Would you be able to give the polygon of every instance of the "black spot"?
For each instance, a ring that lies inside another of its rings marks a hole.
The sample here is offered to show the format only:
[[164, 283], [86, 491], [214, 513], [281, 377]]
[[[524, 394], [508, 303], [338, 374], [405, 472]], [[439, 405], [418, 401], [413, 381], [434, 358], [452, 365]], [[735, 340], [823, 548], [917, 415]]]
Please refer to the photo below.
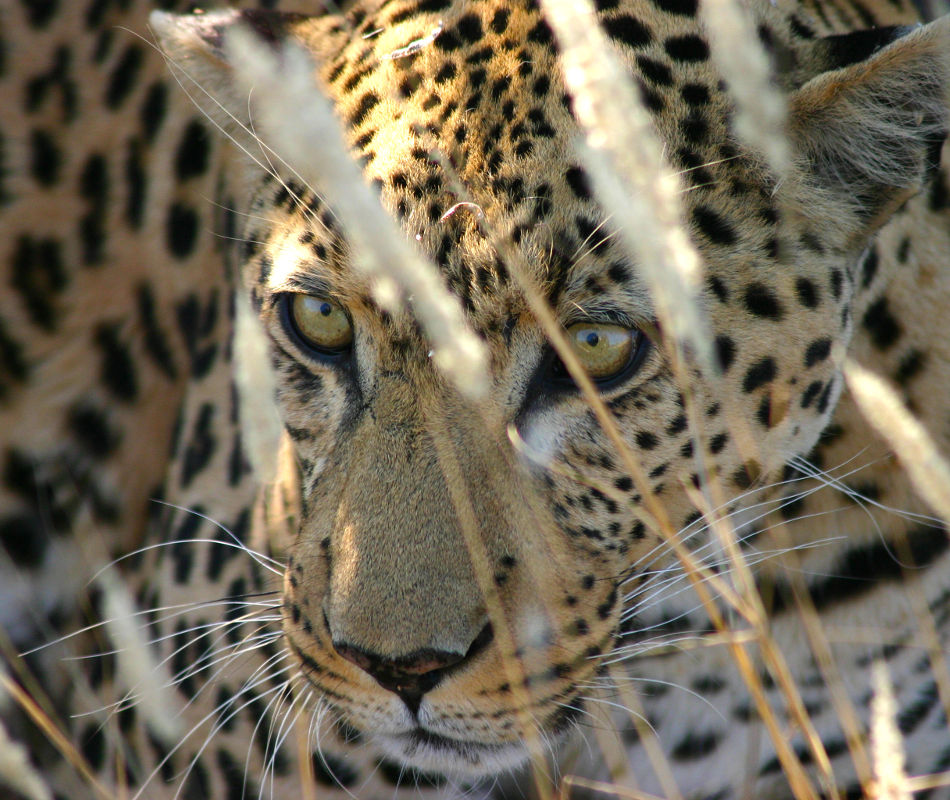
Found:
[[527, 33], [527, 40], [543, 46], [553, 44], [553, 34], [547, 23], [542, 19]]
[[80, 747], [83, 757], [92, 769], [96, 771], [101, 770], [104, 764], [106, 749], [106, 741], [103, 726], [97, 723], [90, 723], [84, 727], [80, 737]]
[[379, 96], [373, 92], [368, 92], [361, 97], [354, 110], [349, 116], [348, 120], [350, 125], [357, 128], [365, 119], [372, 109], [376, 107], [380, 101]]
[[603, 21], [604, 29], [610, 37], [631, 47], [635, 48], [647, 45], [652, 41], [652, 35], [648, 27], [633, 16], [626, 14], [622, 14]]
[[128, 402], [134, 400], [138, 394], [138, 385], [134, 361], [127, 345], [120, 338], [117, 325], [101, 323], [96, 328], [93, 334], [93, 342], [100, 352], [100, 377], [107, 390], [120, 401]]
[[161, 82], [156, 82], [149, 89], [146, 94], [140, 110], [140, 117], [146, 139], [152, 140], [164, 121], [168, 106], [168, 90], [165, 84]]
[[170, 207], [166, 224], [166, 240], [170, 251], [177, 259], [183, 259], [191, 255], [197, 240], [199, 225], [198, 215], [193, 209], [177, 202]]
[[126, 205], [126, 218], [133, 229], [138, 229], [142, 225], [145, 206], [147, 179], [141, 145], [137, 139], [132, 139], [129, 143], [128, 152], [126, 160], [126, 179], [128, 190]]
[[772, 414], [771, 399], [770, 395], [766, 394], [761, 399], [756, 412], [756, 419], [763, 427], [770, 428], [778, 421], [773, 420]]
[[692, 34], [668, 38], [664, 43], [664, 47], [667, 53], [673, 60], [683, 63], [689, 63], [705, 61], [709, 58], [709, 49], [707, 43], [697, 35]]
[[5, 397], [8, 391], [7, 379], [11, 379], [16, 382], [20, 382], [26, 379], [29, 373], [29, 369], [23, 354], [23, 348], [22, 344], [10, 336], [2, 319], [0, 319], [0, 398]]
[[946, 171], [940, 171], [932, 182], [928, 199], [931, 211], [941, 211], [946, 208], [950, 207], [950, 188], [948, 188]]
[[819, 414], [823, 414], [826, 410], [830, 401], [832, 392], [835, 386], [835, 381], [832, 379], [827, 383], [818, 399], [816, 406], [816, 410]]
[[668, 13], [692, 17], [696, 16], [698, 4], [696, 0], [653, 0], [654, 4], [659, 9]]
[[832, 294], [835, 299], [836, 300], [840, 299], [843, 285], [843, 277], [841, 271], [834, 268], [831, 272], [831, 282]]
[[707, 206], [698, 206], [692, 210], [692, 219], [702, 234], [711, 242], [715, 244], [727, 245], [734, 244], [736, 240], [736, 235], [732, 226], [720, 215]]
[[720, 369], [724, 372], [728, 370], [734, 361], [735, 353], [735, 345], [732, 339], [725, 335], [718, 335], [715, 340], [715, 348]]
[[166, 334], [162, 331], [157, 317], [155, 300], [151, 288], [146, 284], [142, 284], [137, 291], [137, 301], [140, 323], [143, 328], [145, 352], [158, 367], [170, 378], [176, 378], [177, 372], [171, 350], [168, 344]]
[[743, 383], [743, 390], [746, 394], [752, 392], [773, 380], [777, 373], [775, 360], [771, 357], [764, 357], [751, 366], [747, 371]]
[[439, 70], [434, 79], [436, 84], [443, 84], [454, 79], [457, 73], [457, 69], [454, 63], [448, 60]]
[[832, 342], [828, 337], [812, 341], [805, 350], [804, 363], [805, 367], [809, 368], [825, 360], [830, 354]]
[[906, 353], [901, 359], [894, 376], [896, 382], [901, 385], [905, 385], [921, 372], [926, 361], [926, 354], [917, 348], [913, 348]]
[[800, 241], [803, 247], [813, 252], [820, 254], [824, 252], [824, 247], [815, 234], [809, 231], [806, 231], [800, 235]]
[[31, 162], [31, 173], [36, 181], [45, 186], [50, 186], [56, 183], [59, 177], [62, 160], [61, 155], [52, 136], [48, 132], [41, 129], [32, 130], [30, 142]]
[[761, 467], [758, 462], [751, 460], [746, 462], [734, 471], [732, 478], [734, 485], [741, 489], [748, 489], [761, 475]]
[[868, 331], [873, 345], [880, 350], [885, 350], [893, 346], [902, 333], [900, 324], [890, 311], [888, 305], [887, 297], [881, 297], [867, 309], [862, 321], [864, 328]]
[[643, 81], [638, 78], [637, 84], [641, 100], [646, 109], [654, 113], [660, 113], [665, 107], [665, 102], [663, 96], [649, 86]]
[[69, 430], [80, 446], [91, 456], [98, 459], [104, 458], [112, 453], [119, 444], [120, 434], [111, 427], [104, 411], [88, 402], [80, 401], [69, 410], [67, 417], [67, 423]]
[[26, 0], [25, 4], [28, 20], [30, 25], [35, 28], [43, 28], [48, 24], [59, 8], [59, 0]]
[[672, 71], [669, 66], [658, 60], [639, 54], [636, 58], [636, 64], [643, 76], [656, 85], [661, 86], [671, 86], [673, 83], [673, 76]]
[[936, 682], [931, 682], [916, 692], [916, 697], [912, 703], [901, 708], [897, 721], [900, 732], [905, 736], [909, 734], [925, 719], [929, 712], [939, 701], [939, 695]]
[[570, 188], [573, 193], [578, 199], [585, 200], [590, 199], [591, 195], [588, 177], [580, 167], [572, 166], [565, 172], [565, 177]]
[[861, 264], [862, 276], [862, 285], [865, 289], [870, 286], [877, 272], [879, 264], [879, 255], [876, 247], [872, 246], [868, 250]]
[[476, 43], [482, 39], [484, 35], [480, 18], [475, 13], [470, 13], [463, 16], [458, 22], [455, 29], [462, 40], [471, 43]]
[[795, 15], [791, 15], [789, 19], [791, 29], [796, 36], [805, 39], [815, 39], [815, 32]]
[[707, 284], [719, 302], [724, 303], [728, 302], [729, 297], [727, 288], [721, 279], [715, 275], [709, 275], [707, 278]]
[[501, 8], [496, 10], [492, 18], [490, 25], [493, 32], [497, 34], [502, 34], [507, 29], [510, 13], [508, 9]]
[[636, 434], [636, 440], [637, 444], [641, 449], [648, 450], [654, 449], [658, 445], [658, 440], [655, 434], [645, 431], [641, 431]]
[[707, 105], [710, 101], [710, 93], [708, 88], [704, 85], [696, 83], [684, 83], [680, 90], [680, 94], [686, 104], [695, 107], [699, 107]]
[[713, 732], [699, 732], [691, 731], [673, 747], [672, 754], [673, 759], [680, 761], [702, 758], [712, 752], [718, 745], [722, 738], [721, 734]]
[[348, 788], [354, 786], [359, 779], [359, 773], [342, 760], [326, 752], [313, 753], [312, 761], [314, 777], [317, 783], [329, 787], [338, 787]]
[[57, 240], [49, 238], [36, 240], [28, 236], [21, 236], [17, 241], [11, 264], [12, 269], [11, 284], [19, 293], [31, 320], [40, 327], [50, 331], [55, 329], [59, 320], [56, 304], [57, 295], [63, 292], [68, 286], [68, 276], [63, 261], [60, 244]]
[[535, 97], [541, 99], [547, 95], [550, 89], [550, 79], [546, 76], [542, 75], [536, 79], [532, 87], [532, 92]]
[[712, 437], [710, 441], [710, 450], [712, 454], [718, 454], [723, 450], [728, 441], [728, 434], [724, 433], [720, 433]]
[[812, 280], [801, 277], [796, 280], [796, 294], [801, 305], [807, 308], [812, 309], [816, 308], [819, 303], [819, 291]]
[[0, 519], [0, 542], [11, 560], [15, 565], [25, 568], [36, 568], [42, 561], [48, 541], [48, 536], [34, 517], [24, 513], [6, 515]]
[[[709, 133], [709, 125], [705, 118], [697, 111], [691, 111], [687, 116], [680, 121], [680, 129], [686, 142], [694, 146], [701, 145], [707, 141]], [[704, 169], [701, 174], [707, 174]]]
[[462, 43], [454, 31], [450, 29], [441, 33], [435, 40], [434, 44], [437, 49], [444, 52], [454, 52], [462, 47]]
[[752, 282], [746, 288], [744, 298], [745, 305], [749, 312], [756, 316], [779, 321], [783, 315], [783, 308], [771, 290], [764, 283]]
[[207, 170], [210, 152], [210, 141], [205, 128], [198, 120], [192, 120], [186, 127], [176, 152], [175, 161], [175, 173], [181, 182], [201, 175]]
[[621, 491], [627, 492], [631, 491], [633, 487], [633, 483], [630, 477], [626, 476], [621, 477], [616, 479], [614, 484], [617, 489]]
[[131, 43], [126, 49], [111, 73], [106, 90], [105, 99], [106, 106], [111, 109], [117, 109], [128, 96], [134, 86], [143, 62], [143, 54], [140, 46]]
[[896, 257], [899, 263], [906, 263], [908, 259], [911, 243], [910, 238], [905, 236], [901, 241], [896, 252]]
[[213, 429], [212, 424], [215, 413], [215, 407], [209, 401], [201, 406], [182, 460], [182, 469], [180, 483], [183, 488], [187, 488], [196, 475], [208, 465], [215, 451], [217, 443]]
[[88, 158], [80, 175], [79, 184], [79, 195], [88, 202], [88, 210], [79, 221], [79, 234], [82, 245], [82, 258], [84, 263], [91, 265], [101, 263], [103, 256], [103, 250], [106, 237], [105, 231], [108, 196], [108, 179], [106, 159], [101, 154], [93, 154]]
[[612, 283], [623, 284], [628, 280], [628, 273], [626, 267], [621, 263], [615, 262], [610, 265], [607, 271], [607, 276]]
[[[216, 756], [219, 772], [224, 780], [226, 788], [225, 800], [244, 800], [248, 797], [256, 796], [259, 792], [257, 785], [253, 778], [249, 775], [245, 765], [233, 757], [224, 747], [218, 749]], [[258, 729], [265, 731], [270, 727], [265, 723]], [[259, 718], [254, 722], [262, 722]]]
[[821, 391], [823, 387], [822, 381], [813, 381], [802, 394], [801, 405], [802, 408], [808, 408], [814, 401]]
[[667, 427], [666, 432], [669, 436], [673, 436], [677, 435], [685, 430], [687, 426], [687, 419], [685, 414], [680, 414], [670, 422], [670, 423]]
[[511, 77], [507, 75], [503, 75], [494, 81], [491, 88], [491, 96], [493, 100], [498, 100], [507, 92], [511, 84]]

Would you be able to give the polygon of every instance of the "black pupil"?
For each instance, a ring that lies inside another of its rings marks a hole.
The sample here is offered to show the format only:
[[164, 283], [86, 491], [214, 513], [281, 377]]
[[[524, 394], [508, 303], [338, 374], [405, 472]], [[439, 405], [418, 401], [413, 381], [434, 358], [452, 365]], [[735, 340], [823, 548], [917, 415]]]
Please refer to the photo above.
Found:
[[325, 317], [330, 315], [332, 311], [332, 306], [327, 302], [325, 302], [320, 305], [319, 312]]
[[599, 335], [595, 332], [589, 332], [586, 336], [586, 342], [591, 348], [596, 347], [599, 342]]

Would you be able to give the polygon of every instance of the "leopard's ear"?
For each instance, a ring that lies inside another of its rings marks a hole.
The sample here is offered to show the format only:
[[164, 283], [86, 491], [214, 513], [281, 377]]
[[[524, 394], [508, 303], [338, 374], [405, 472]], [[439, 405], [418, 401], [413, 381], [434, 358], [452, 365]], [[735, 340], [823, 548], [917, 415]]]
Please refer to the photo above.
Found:
[[231, 30], [238, 26], [250, 30], [263, 41], [275, 47], [292, 38], [305, 45], [315, 37], [303, 35], [314, 26], [325, 27], [330, 25], [330, 15], [310, 15], [262, 10], [228, 10], [215, 12], [184, 15], [155, 11], [150, 16], [150, 25], [167, 60], [169, 68], [182, 87], [199, 107], [244, 147], [253, 139], [248, 131], [250, 120], [249, 97], [235, 82], [225, 43]]
[[804, 192], [800, 199], [803, 212], [819, 215], [834, 214], [845, 240], [863, 237], [882, 224], [896, 208], [921, 189], [939, 165], [940, 151], [947, 134], [950, 103], [950, 17], [924, 26], [834, 37], [816, 42], [830, 68], [791, 93], [789, 105], [789, 131], [798, 160]]

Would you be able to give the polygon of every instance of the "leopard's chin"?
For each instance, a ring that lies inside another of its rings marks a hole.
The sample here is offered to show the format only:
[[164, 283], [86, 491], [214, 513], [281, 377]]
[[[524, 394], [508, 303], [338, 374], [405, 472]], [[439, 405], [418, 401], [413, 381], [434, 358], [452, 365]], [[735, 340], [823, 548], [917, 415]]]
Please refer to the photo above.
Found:
[[476, 780], [519, 768], [528, 761], [529, 753], [523, 742], [507, 742], [490, 744], [447, 737], [424, 728], [419, 727], [408, 732], [396, 735], [377, 735], [372, 738], [393, 757], [408, 766], [425, 772], [438, 773], [451, 778], [466, 780]]

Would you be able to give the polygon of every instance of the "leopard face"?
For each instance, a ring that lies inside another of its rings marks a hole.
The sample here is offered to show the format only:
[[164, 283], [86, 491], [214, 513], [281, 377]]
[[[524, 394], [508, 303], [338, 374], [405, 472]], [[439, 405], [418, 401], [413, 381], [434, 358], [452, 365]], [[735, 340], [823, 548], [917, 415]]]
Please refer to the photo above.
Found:
[[[635, 82], [670, 158], [683, 171], [685, 222], [705, 265], [704, 303], [717, 364], [680, 385], [639, 268], [618, 240], [576, 153], [579, 130], [563, 82], [553, 33], [533, 5], [488, 2], [403, 6], [365, 3], [341, 17], [226, 13], [158, 25], [170, 53], [181, 56], [241, 119], [246, 112], [222, 67], [221, 41], [230, 25], [248, 23], [268, 40], [291, 40], [308, 48], [320, 65], [318, 80], [335, 102], [350, 144], [385, 207], [435, 263], [489, 352], [486, 399], [476, 405], [461, 398], [431, 362], [431, 347], [410, 312], [384, 312], [353, 265], [358, 253], [333, 215], [333, 201], [281, 174], [250, 173], [249, 221], [243, 252], [244, 286], [267, 337], [279, 411], [296, 456], [302, 513], [284, 584], [284, 629], [299, 670], [337, 713], [405, 764], [472, 778], [523, 764], [537, 743], [556, 739], [575, 722], [586, 690], [604, 676], [611, 652], [684, 602], [671, 596], [652, 609], [637, 605], [657, 573], [676, 564], [670, 532], [701, 560], [711, 551], [712, 534], [702, 522], [701, 488], [714, 480], [725, 501], [739, 507], [745, 490], [777, 479], [788, 460], [810, 451], [834, 412], [861, 291], [862, 261], [871, 237], [923, 182], [935, 141], [929, 127], [872, 138], [867, 118], [904, 83], [923, 120], [941, 100], [923, 76], [936, 61], [944, 29], [835, 42], [821, 39], [800, 19], [764, 4], [755, 11], [789, 99], [789, 125], [798, 160], [784, 186], [731, 132], [732, 101], [710, 58], [710, 49], [693, 3], [604, 3], [599, 20]], [[516, 267], [541, 291], [578, 352], [646, 479], [638, 485], [551, 347], [512, 273]], [[901, 179], [875, 169], [876, 157], [900, 145]], [[700, 431], [690, 427], [685, 392], [700, 414]], [[518, 266], [499, 255], [500, 240], [516, 248]], [[429, 44], [403, 57], [392, 56], [428, 36]], [[668, 525], [651, 513], [648, 497], [659, 501]]]

